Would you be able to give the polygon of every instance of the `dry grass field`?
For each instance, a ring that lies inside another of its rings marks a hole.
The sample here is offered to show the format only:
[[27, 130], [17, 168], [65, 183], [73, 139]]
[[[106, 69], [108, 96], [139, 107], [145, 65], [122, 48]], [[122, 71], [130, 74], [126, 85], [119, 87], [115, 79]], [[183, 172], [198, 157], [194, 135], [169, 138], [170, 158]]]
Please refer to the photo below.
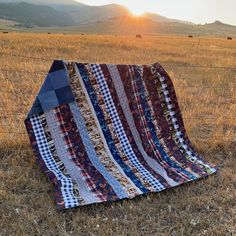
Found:
[[[229, 41], [219, 38], [201, 38], [199, 43], [199, 38], [192, 39], [181, 36], [145, 36], [141, 39], [137, 39], [133, 36], [110, 36], [10, 33], [11, 34], [0, 34], [0, 159], [0, 235], [173, 235], [236, 235], [236, 92], [236, 70], [231, 68], [236, 68], [236, 40]], [[158, 62], [162, 63], [173, 79], [189, 136], [199, 152], [210, 162], [217, 164], [223, 163], [220, 172], [206, 179], [156, 194], [151, 194], [131, 200], [127, 200], [114, 203], [93, 205], [65, 211], [58, 211], [53, 200], [52, 186], [36, 165], [24, 128], [24, 119], [41, 85], [53, 59], [62, 59], [86, 62], [127, 63], [147, 63]], [[191, 65], [200, 65], [204, 67], [191, 67]], [[227, 69], [219, 67], [232, 67]]]

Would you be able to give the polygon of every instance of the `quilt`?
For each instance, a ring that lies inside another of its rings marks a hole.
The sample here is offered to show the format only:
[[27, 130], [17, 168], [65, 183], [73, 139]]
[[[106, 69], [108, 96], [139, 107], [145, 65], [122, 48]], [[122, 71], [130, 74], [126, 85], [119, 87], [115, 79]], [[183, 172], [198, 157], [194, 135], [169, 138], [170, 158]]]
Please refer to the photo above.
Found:
[[66, 62], [59, 60], [55, 60], [41, 88], [25, 121], [26, 127], [37, 162], [54, 186], [56, 204], [59, 209], [66, 209], [90, 204], [127, 199], [131, 199], [139, 195], [153, 192], [157, 192], [208, 176], [216, 172], [216, 168], [211, 164], [207, 162], [196, 152], [187, 135], [172, 81], [162, 66], [158, 63], [147, 65], [130, 65], [94, 64], [75, 62]]

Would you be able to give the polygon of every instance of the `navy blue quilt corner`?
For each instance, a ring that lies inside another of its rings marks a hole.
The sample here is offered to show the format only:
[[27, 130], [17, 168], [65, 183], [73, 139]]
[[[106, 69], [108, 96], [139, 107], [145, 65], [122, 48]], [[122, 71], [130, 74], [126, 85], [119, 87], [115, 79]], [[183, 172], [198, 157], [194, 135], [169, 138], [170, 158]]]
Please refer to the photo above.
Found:
[[63, 60], [54, 60], [52, 65], [49, 71], [49, 73], [64, 69], [65, 69], [65, 65]]
[[75, 101], [73, 94], [71, 90], [66, 67], [64, 61], [60, 60], [54, 60], [54, 61], [37, 96], [30, 111], [29, 112], [27, 118], [39, 113], [45, 112], [54, 108], [60, 105], [69, 103]]

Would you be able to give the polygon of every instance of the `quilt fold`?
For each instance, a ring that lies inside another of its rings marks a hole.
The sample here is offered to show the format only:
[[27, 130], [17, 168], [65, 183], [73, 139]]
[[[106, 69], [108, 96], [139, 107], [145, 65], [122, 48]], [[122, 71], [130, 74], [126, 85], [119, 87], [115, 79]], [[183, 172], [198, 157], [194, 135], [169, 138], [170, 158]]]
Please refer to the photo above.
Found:
[[96, 64], [58, 61], [54, 62], [45, 80], [25, 121], [26, 127], [35, 156], [38, 164], [54, 185], [56, 202], [59, 209], [71, 208], [96, 203], [132, 198], [139, 195], [153, 192], [157, 192], [208, 176], [216, 172], [216, 168], [204, 160], [194, 149], [186, 132], [172, 81], [160, 64], [156, 63], [149, 65], [130, 65]]

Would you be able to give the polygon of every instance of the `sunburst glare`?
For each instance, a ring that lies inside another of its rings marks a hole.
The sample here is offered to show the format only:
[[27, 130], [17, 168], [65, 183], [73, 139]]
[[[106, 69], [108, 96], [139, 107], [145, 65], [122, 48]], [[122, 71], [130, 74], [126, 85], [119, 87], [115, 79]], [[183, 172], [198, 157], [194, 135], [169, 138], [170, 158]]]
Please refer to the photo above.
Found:
[[145, 12], [142, 8], [134, 7], [128, 7], [131, 13], [135, 16], [140, 16], [144, 14]]

